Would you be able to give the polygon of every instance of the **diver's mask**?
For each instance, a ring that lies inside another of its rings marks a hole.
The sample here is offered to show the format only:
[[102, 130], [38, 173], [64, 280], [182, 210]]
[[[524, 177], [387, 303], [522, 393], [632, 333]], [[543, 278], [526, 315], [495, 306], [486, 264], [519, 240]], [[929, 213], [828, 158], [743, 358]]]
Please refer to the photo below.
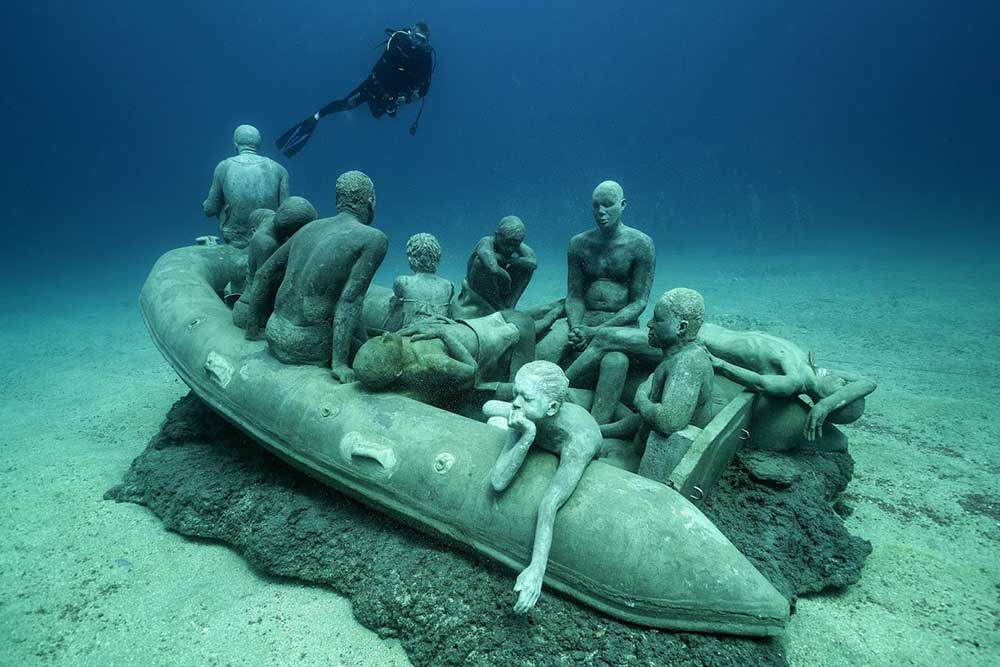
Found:
[[425, 35], [415, 30], [410, 30], [409, 33], [412, 41], [414, 45], [418, 48], [426, 48], [428, 45], [428, 37]]

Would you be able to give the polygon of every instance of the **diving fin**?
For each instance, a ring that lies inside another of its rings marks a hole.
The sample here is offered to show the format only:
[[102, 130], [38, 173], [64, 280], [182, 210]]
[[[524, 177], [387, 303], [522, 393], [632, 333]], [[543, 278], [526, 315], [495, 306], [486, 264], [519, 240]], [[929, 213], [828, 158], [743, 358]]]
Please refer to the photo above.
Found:
[[311, 137], [318, 123], [318, 119], [316, 115], [312, 115], [289, 130], [276, 140], [276, 145], [279, 151], [289, 158], [297, 154], [305, 145]]

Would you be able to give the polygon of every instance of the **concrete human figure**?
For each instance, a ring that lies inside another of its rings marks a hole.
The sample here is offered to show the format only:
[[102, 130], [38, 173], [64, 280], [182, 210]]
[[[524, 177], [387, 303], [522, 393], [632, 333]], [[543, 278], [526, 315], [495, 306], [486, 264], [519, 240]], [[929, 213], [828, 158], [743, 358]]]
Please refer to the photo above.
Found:
[[[613, 181], [604, 181], [595, 188], [592, 197], [592, 212], [597, 228], [575, 235], [569, 242], [567, 294], [565, 305], [566, 319], [557, 320], [538, 344], [537, 358], [560, 363], [569, 352], [576, 354], [584, 351], [599, 331], [615, 328], [635, 328], [648, 300], [655, 268], [655, 248], [652, 240], [645, 234], [624, 224], [621, 219], [627, 203], [621, 186]], [[596, 395], [592, 412], [599, 423], [608, 423], [621, 396], [621, 391], [629, 366], [629, 358], [621, 352], [612, 351], [603, 355], [597, 370]]]
[[353, 347], [367, 338], [360, 322], [364, 297], [374, 275], [384, 258], [387, 248], [387, 238], [382, 232], [370, 226], [374, 219], [375, 203], [374, 186], [368, 176], [359, 171], [348, 171], [339, 176], [336, 183], [336, 216], [311, 221], [297, 231], [255, 272], [247, 324], [247, 338], [259, 338], [263, 328], [272, 354], [284, 363], [324, 365], [330, 364], [333, 376], [343, 383], [353, 382], [354, 375], [348, 364]]
[[[232, 280], [223, 290], [223, 297], [225, 302], [235, 308], [246, 288], [249, 279], [249, 275], [244, 275], [244, 277]], [[274, 215], [274, 210], [263, 208], [258, 208], [251, 212], [248, 219], [248, 229], [251, 236], [251, 241], [256, 229], [261, 225], [271, 220]]]
[[802, 435], [807, 442], [816, 442], [822, 437], [824, 423], [848, 424], [856, 421], [864, 413], [865, 397], [877, 389], [875, 381], [852, 373], [817, 367], [811, 354], [786, 339], [756, 331], [733, 331], [717, 325], [707, 324], [702, 327], [699, 338], [711, 354], [711, 360], [716, 372], [744, 386], [767, 396], [788, 398], [806, 394], [813, 402], [804, 426]]
[[433, 235], [425, 233], [414, 234], [407, 242], [406, 253], [408, 262], [414, 275], [396, 277], [393, 286], [393, 295], [386, 324], [384, 328], [389, 331], [396, 331], [419, 320], [437, 316], [449, 317], [451, 313], [451, 304], [454, 294], [454, 285], [448, 280], [435, 274], [442, 256], [441, 246]]
[[537, 266], [537, 261], [534, 251], [525, 243], [526, 227], [518, 216], [507, 216], [501, 219], [494, 234], [481, 238], [473, 250], [467, 263], [467, 274], [462, 283], [461, 290], [453, 309], [457, 316], [466, 318], [479, 317], [504, 310], [515, 309]]
[[391, 391], [403, 393], [424, 402], [435, 404], [445, 403], [481, 382], [513, 379], [518, 369], [534, 358], [534, 329], [532, 319], [513, 310], [484, 317], [458, 321], [438, 316], [422, 319], [396, 333], [389, 332], [370, 339], [359, 349], [354, 361], [354, 370], [363, 387], [371, 391]]
[[225, 242], [240, 248], [246, 247], [252, 235], [249, 218], [252, 211], [259, 208], [277, 209], [289, 194], [289, 176], [287, 170], [275, 161], [259, 154], [261, 139], [259, 131], [251, 125], [241, 125], [234, 131], [234, 141], [237, 154], [220, 162], [215, 169], [211, 186], [207, 197], [203, 203], [203, 209], [206, 217], [218, 217], [222, 236]]
[[[784, 450], [794, 449], [805, 443], [812, 443], [819, 449], [843, 449], [846, 440], [833, 430], [828, 435], [823, 429], [825, 423], [845, 424], [854, 422], [863, 414], [866, 396], [877, 388], [874, 381], [853, 373], [816, 367], [811, 355], [791, 341], [759, 331], [736, 331], [705, 322], [699, 330], [698, 341], [708, 350], [715, 372], [763, 395], [755, 406], [755, 420], [758, 425], [766, 425], [766, 437], [758, 438], [760, 427], [751, 436], [767, 449]], [[654, 363], [661, 353], [639, 330], [600, 331], [585, 351], [566, 370], [571, 379], [596, 368], [603, 356], [612, 351], [622, 352], [642, 364]], [[794, 398], [806, 394], [814, 405], [804, 410]]]
[[246, 287], [233, 308], [234, 323], [239, 327], [246, 328], [249, 305], [249, 288], [258, 270], [284, 242], [305, 225], [317, 218], [317, 213], [311, 203], [303, 197], [290, 196], [280, 205], [277, 212], [266, 209], [257, 209], [251, 213], [250, 219], [255, 231], [247, 248], [247, 266]]
[[554, 525], [558, 511], [574, 492], [587, 467], [600, 451], [602, 444], [600, 428], [594, 418], [582, 407], [565, 401], [569, 382], [559, 367], [548, 361], [535, 361], [521, 367], [514, 379], [514, 399], [510, 402], [494, 400], [486, 403], [482, 410], [491, 423], [507, 430], [506, 442], [492, 469], [490, 476], [491, 486], [496, 493], [502, 493], [510, 486], [521, 467], [532, 444], [559, 456], [559, 465], [540, 502], [530, 563], [518, 576], [513, 590], [519, 594], [513, 611], [523, 614], [533, 608], [539, 598], [552, 542]]
[[714, 375], [709, 355], [696, 338], [704, 319], [704, 300], [697, 291], [686, 288], [676, 288], [664, 293], [654, 308], [654, 315], [648, 324], [648, 343], [662, 352], [662, 359], [653, 374], [635, 390], [634, 406], [644, 423], [637, 435], [640, 443], [645, 439], [645, 451], [639, 467], [639, 475], [665, 482], [686, 451], [688, 443], [671, 435], [691, 424], [704, 427], [711, 419], [713, 380]]

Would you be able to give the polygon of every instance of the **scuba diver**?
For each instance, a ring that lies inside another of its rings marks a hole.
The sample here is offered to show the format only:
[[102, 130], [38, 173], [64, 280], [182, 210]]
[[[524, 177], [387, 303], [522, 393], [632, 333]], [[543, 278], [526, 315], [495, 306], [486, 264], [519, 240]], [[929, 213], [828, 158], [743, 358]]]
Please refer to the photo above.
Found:
[[287, 157], [291, 158], [303, 148], [314, 132], [320, 118], [333, 113], [352, 109], [366, 102], [373, 117], [378, 118], [385, 114], [393, 118], [401, 106], [420, 99], [421, 107], [416, 118], [409, 128], [409, 134], [415, 135], [436, 63], [435, 53], [429, 42], [429, 26], [423, 22], [418, 22], [408, 30], [386, 29], [387, 38], [384, 51], [367, 78], [345, 97], [331, 102], [289, 130], [276, 141], [277, 148]]

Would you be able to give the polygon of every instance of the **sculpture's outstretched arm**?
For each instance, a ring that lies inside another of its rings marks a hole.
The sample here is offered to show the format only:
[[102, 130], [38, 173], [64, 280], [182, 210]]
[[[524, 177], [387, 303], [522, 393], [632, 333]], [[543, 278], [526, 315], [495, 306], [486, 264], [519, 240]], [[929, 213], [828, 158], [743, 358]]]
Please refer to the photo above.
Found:
[[623, 405], [619, 403], [614, 416], [615, 421], [600, 426], [603, 438], [631, 439], [642, 425], [643, 421], [641, 415], [632, 412]]
[[787, 397], [792, 397], [804, 392], [802, 381], [797, 378], [787, 375], [761, 374], [712, 356], [712, 362], [715, 370], [731, 380], [750, 389], [770, 396]]
[[[541, 501], [537, 516], [531, 562], [518, 576], [514, 589], [519, 595], [514, 607], [515, 613], [525, 613], [535, 605], [539, 597], [552, 541], [553, 529], [557, 512], [572, 494], [596, 452], [596, 446], [587, 452], [564, 450], [557, 470]], [[601, 444], [600, 439], [596, 437], [597, 445]]]
[[343, 383], [353, 382], [355, 376], [347, 364], [353, 335], [361, 315], [364, 297], [377, 270], [385, 256], [387, 248], [387, 238], [382, 234], [366, 243], [359, 257], [355, 262], [335, 308], [332, 337], [331, 371], [336, 379]]
[[807, 441], [813, 442], [821, 437], [823, 426], [829, 414], [858, 399], [863, 398], [875, 391], [877, 384], [870, 379], [860, 378], [849, 383], [832, 394], [818, 401], [809, 412], [804, 429], [804, 436]]

